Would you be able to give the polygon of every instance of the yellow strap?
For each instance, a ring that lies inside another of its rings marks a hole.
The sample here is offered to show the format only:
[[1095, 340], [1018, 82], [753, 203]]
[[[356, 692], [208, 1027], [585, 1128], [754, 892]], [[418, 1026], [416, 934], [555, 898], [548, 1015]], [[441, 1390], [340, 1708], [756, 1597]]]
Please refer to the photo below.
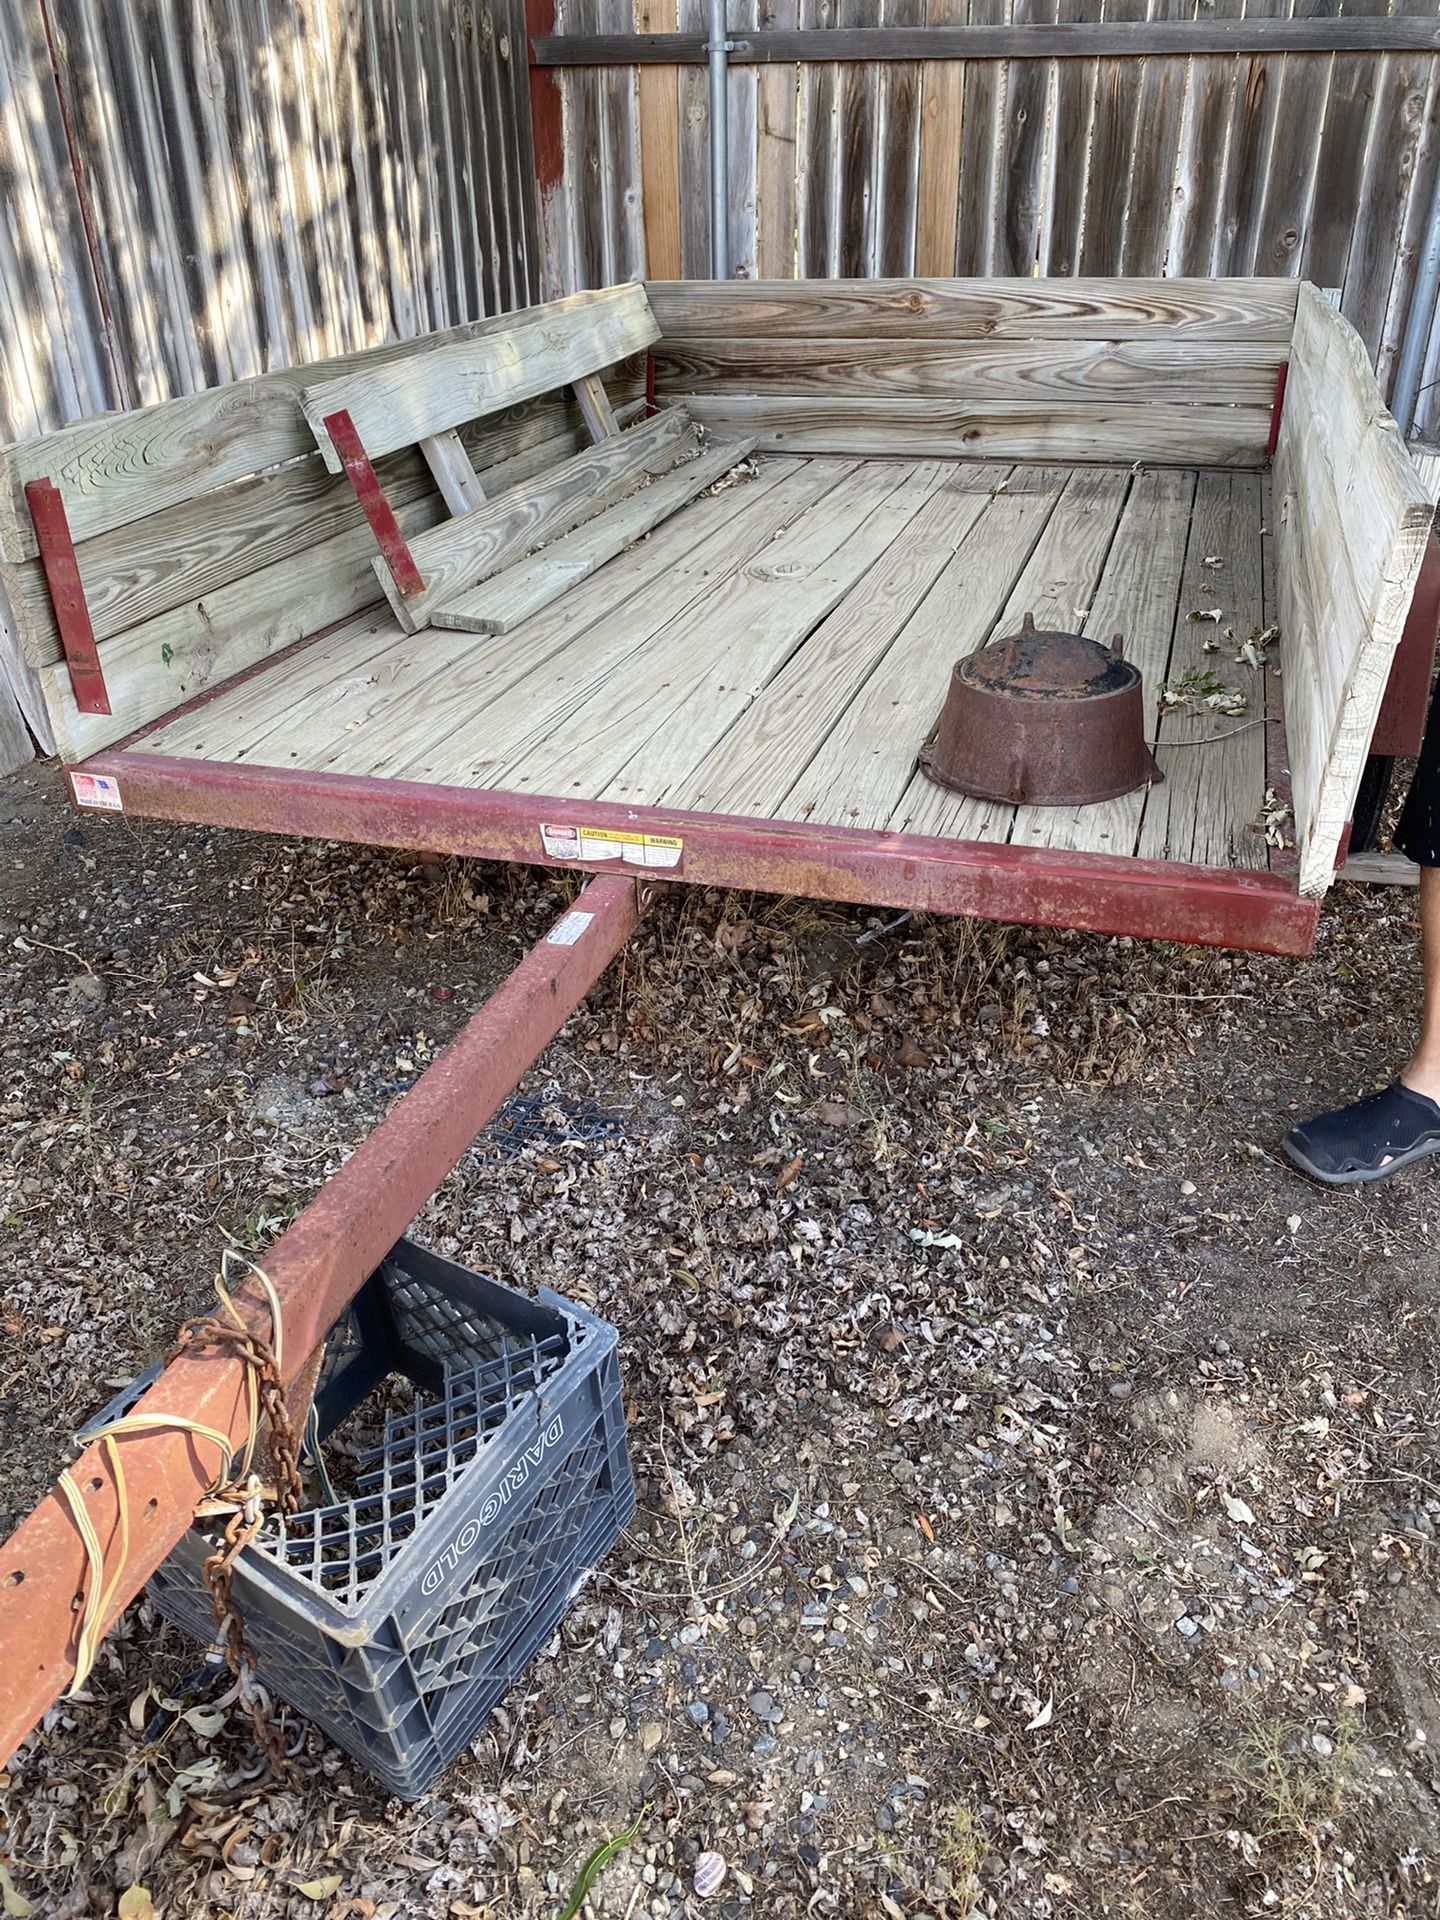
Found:
[[[107, 1614], [124, 1573], [128, 1552], [129, 1528], [123, 1467], [116, 1436], [162, 1430], [183, 1431], [216, 1445], [224, 1462], [206, 1497], [213, 1495], [234, 1476], [231, 1442], [228, 1435], [181, 1414], [158, 1412], [120, 1416], [96, 1437], [113, 1478], [117, 1497], [119, 1549], [115, 1574], [106, 1580], [104, 1548], [71, 1468], [63, 1468], [57, 1479], [57, 1491], [64, 1497], [85, 1548], [88, 1576], [78, 1632], [75, 1670], [66, 1698], [83, 1688], [97, 1656]], [[227, 1287], [227, 1263], [232, 1256], [241, 1260], [259, 1280], [272, 1318], [272, 1348], [278, 1368], [282, 1357], [282, 1318], [278, 1295], [265, 1272], [237, 1250], [226, 1248], [215, 1284], [223, 1311], [244, 1331], [246, 1325]], [[246, 1367], [248, 1429], [238, 1478], [242, 1483], [249, 1478], [259, 1416], [259, 1394], [254, 1367]]]

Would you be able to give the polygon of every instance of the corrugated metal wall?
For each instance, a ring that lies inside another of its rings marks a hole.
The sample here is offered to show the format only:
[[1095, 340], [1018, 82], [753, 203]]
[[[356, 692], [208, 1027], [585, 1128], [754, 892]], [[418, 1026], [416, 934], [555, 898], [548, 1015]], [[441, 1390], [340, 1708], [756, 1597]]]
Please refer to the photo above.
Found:
[[[538, 298], [538, 256], [522, 0], [0, 0], [0, 441], [26, 438], [97, 410], [139, 406], [243, 376], [453, 324]], [[0, 627], [0, 771], [8, 738], [4, 630]]]

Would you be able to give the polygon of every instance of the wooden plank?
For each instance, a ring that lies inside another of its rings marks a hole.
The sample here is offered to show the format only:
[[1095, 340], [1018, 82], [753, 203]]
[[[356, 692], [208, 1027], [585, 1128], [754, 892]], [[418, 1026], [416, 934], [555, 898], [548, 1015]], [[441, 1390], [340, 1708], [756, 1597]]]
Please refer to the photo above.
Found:
[[[994, 212], [997, 196], [1006, 70], [998, 60], [974, 58], [966, 61], [960, 131], [961, 149], [958, 229], [954, 271], [961, 275], [987, 275], [995, 270]], [[969, 0], [970, 34], [983, 25], [993, 28], [1005, 18], [1006, 0]]]
[[573, 383], [571, 387], [591, 442], [596, 444], [618, 432], [618, 426], [604, 384], [598, 374], [593, 374]]
[[1281, 610], [1283, 681], [1301, 891], [1316, 896], [1328, 887], [1433, 520], [1433, 505], [1381, 403], [1361, 340], [1309, 285], [1301, 287], [1291, 375], [1296, 398], [1283, 415], [1275, 467], [1277, 580]]
[[[1133, 148], [1121, 256], [1123, 273], [1142, 277], [1162, 273], [1169, 259], [1182, 117], [1188, 74], [1184, 59], [1151, 56], [1144, 60], [1136, 108], [1137, 137]], [[1191, 19], [1194, 0], [1148, 0], [1148, 16], [1151, 21]]]
[[[1208, 672], [1246, 697], [1245, 713], [1235, 716], [1180, 707], [1159, 714], [1157, 758], [1167, 778], [1149, 790], [1137, 850], [1140, 858], [1169, 858], [1196, 864], [1265, 869], [1269, 853], [1260, 822], [1265, 790], [1265, 674], [1237, 659], [1235, 650], [1264, 629], [1261, 539], [1261, 486], [1259, 476], [1201, 472], [1198, 479], [1167, 677], [1171, 683]], [[1191, 612], [1217, 607], [1224, 611], [1220, 623], [1192, 620]], [[1205, 652], [1205, 643], [1219, 638], [1220, 652]]]
[[[1047, 189], [1044, 173], [1049, 106], [1054, 76], [1053, 64], [1029, 59], [1014, 63], [1008, 72], [1003, 121], [1004, 152], [997, 180], [1001, 200], [997, 209], [995, 271], [1007, 275], [1029, 276], [1036, 270]], [[1041, 34], [1057, 20], [1057, 0], [1012, 0], [1012, 20], [1032, 34]]]
[[[678, 65], [679, 173], [679, 196], [681, 212], [681, 275], [685, 278], [706, 278], [711, 268], [708, 112], [708, 78], [703, 64], [699, 66]], [[706, 0], [677, 0], [681, 26], [705, 38]]]
[[[1259, 220], [1273, 127], [1275, 85], [1282, 67], [1272, 51], [1253, 51], [1240, 65], [1231, 102], [1224, 183], [1220, 202], [1214, 270], [1222, 275], [1247, 274], [1254, 272]], [[1245, 0], [1247, 18], [1288, 14], [1290, 0]], [[1319, 23], [1303, 22], [1308, 28]]]
[[[1430, 61], [1424, 100], [1419, 105], [1420, 133], [1412, 165], [1404, 185], [1404, 205], [1385, 315], [1372, 361], [1381, 390], [1389, 397], [1410, 314], [1429, 222], [1440, 180], [1440, 62]], [[1411, 433], [1434, 400], [1434, 366], [1421, 365], [1421, 388], [1415, 399], [1415, 418], [1404, 426]], [[1435, 13], [1438, 0], [1397, 0], [1397, 12], [1412, 14]], [[1437, 329], [1431, 324], [1429, 349], [1436, 344]], [[1427, 347], [1426, 360], [1434, 359]], [[1341, 279], [1326, 284], [1344, 284]]]
[[[318, 641], [294, 658], [330, 658], [332, 663], [302, 711], [291, 698], [271, 702], [268, 686], [279, 665], [244, 688], [230, 691], [148, 737], [160, 751], [222, 759], [241, 757], [267, 765], [296, 765], [319, 771], [333, 768], [364, 775], [390, 774], [457, 733], [475, 751], [475, 718], [508, 690], [571, 649], [583, 650], [586, 632], [616, 615], [617, 594], [608, 577], [576, 588], [563, 606], [528, 623], [525, 633], [492, 642], [432, 629], [421, 644], [394, 645], [395, 624], [388, 618], [382, 623], [392, 637], [381, 673], [344, 671], [349, 657], [333, 658], [330, 639]], [[798, 470], [800, 462], [772, 461], [750, 486], [707, 498], [664, 527], [610, 570], [623, 576], [626, 607], [654, 580], [678, 568], [738, 515], [742, 507], [755, 514], [764, 495]], [[527, 697], [533, 708], [536, 698], [533, 681]]]
[[1156, 403], [1142, 407], [1092, 405], [1067, 411], [1050, 405], [999, 401], [974, 405], [903, 398], [833, 402], [822, 398], [702, 395], [689, 402], [690, 413], [710, 430], [729, 437], [754, 436], [761, 450], [872, 456], [965, 457], [992, 460], [1090, 461], [1179, 465], [1259, 466], [1265, 463], [1270, 413], [1269, 407], [1191, 407]]
[[459, 519], [447, 520], [411, 542], [412, 556], [424, 582], [423, 591], [406, 597], [396, 590], [382, 559], [372, 559], [373, 572], [401, 625], [409, 632], [427, 624], [436, 609], [546, 540], [555, 538], [614, 503], [652, 474], [666, 470], [680, 454], [691, 426], [682, 410], [665, 407], [650, 421], [604, 440], [494, 502]]
[[[641, 171], [647, 274], [656, 278], [675, 278], [681, 274], [680, 234], [678, 68], [645, 66], [638, 71]], [[675, 0], [637, 0], [636, 17], [640, 32], [656, 31], [676, 25]]]
[[[1279, 76], [1273, 140], [1260, 216], [1255, 265], [1260, 272], [1292, 274], [1297, 268], [1306, 232], [1310, 229], [1320, 140], [1316, 136], [1327, 119], [1332, 60], [1327, 54], [1286, 55]], [[1342, 0], [1294, 0], [1295, 17], [1333, 17], [1338, 15]]]
[[[880, 213], [878, 189], [880, 69], [851, 63], [839, 75], [839, 135], [835, 191], [839, 216], [839, 241], [838, 272], [844, 277], [873, 276], [877, 269], [877, 225]], [[836, 0], [839, 28], [858, 24], [874, 5], [874, 0]]]
[[[40, 678], [62, 758], [77, 760], [319, 630], [372, 604], [378, 597], [368, 563], [375, 547], [364, 524], [299, 556], [292, 556], [234, 581], [190, 605], [179, 607], [125, 630], [105, 647], [102, 661], [114, 711], [112, 717], [77, 714], [63, 663], [43, 668]], [[398, 511], [397, 517], [407, 537], [431, 526], [443, 515], [443, 504], [434, 492]]]
[[[1018, 630], [1026, 612], [1032, 613], [1040, 629], [1072, 629], [1091, 601], [1128, 494], [1130, 477], [1122, 473], [1078, 470], [1066, 478], [1062, 492], [1021, 572], [1014, 579], [997, 620], [981, 640]], [[888, 823], [894, 829], [964, 839], [1007, 840], [1017, 809], [961, 795], [935, 783], [917, 769]]]
[[22, 490], [29, 479], [51, 477], [62, 492], [74, 539], [79, 543], [313, 451], [314, 440], [297, 403], [304, 388], [351, 375], [369, 378], [425, 353], [506, 336], [517, 326], [515, 316], [503, 315], [429, 335], [424, 343], [399, 342], [206, 390], [137, 411], [88, 420], [0, 451], [0, 555], [13, 562], [38, 553]]
[[451, 514], [463, 514], [484, 503], [486, 495], [458, 433], [451, 429], [418, 441], [420, 452]]
[[[97, 637], [102, 643], [118, 632], [177, 606], [190, 605], [247, 574], [365, 523], [348, 480], [328, 474], [312, 443], [308, 457], [175, 506], [84, 543], [77, 556]], [[492, 498], [558, 463], [578, 447], [579, 411], [559, 396], [547, 396], [467, 431], [464, 437]], [[37, 561], [0, 571], [10, 588], [26, 652], [38, 667], [59, 659], [62, 651], [43, 571]], [[397, 508], [432, 492], [432, 482], [422, 460], [409, 449], [380, 463], [379, 478]], [[631, 416], [639, 403], [627, 402], [621, 417]]]
[[0, 675], [8, 684], [22, 717], [44, 753], [53, 753], [55, 748], [54, 736], [37, 671], [26, 656], [6, 584], [7, 569], [0, 568]]
[[300, 401], [329, 470], [339, 472], [341, 463], [323, 423], [330, 414], [347, 410], [371, 460], [443, 429], [490, 414], [610, 366], [650, 346], [659, 335], [642, 287], [635, 284], [580, 294], [508, 317], [504, 330], [458, 342], [414, 347], [408, 358], [383, 367], [305, 386]]
[[1222, 281], [1167, 279], [1129, 280], [1101, 277], [1048, 282], [1033, 280], [828, 280], [717, 283], [702, 281], [645, 284], [651, 307], [664, 337], [883, 338], [1153, 339], [1157, 328], [1173, 329], [1186, 346], [1201, 340], [1288, 345], [1295, 317], [1296, 291], [1292, 283], [1258, 278]]
[[[1185, 275], [1207, 275], [1216, 271], [1217, 236], [1226, 169], [1215, 157], [1224, 155], [1238, 74], [1238, 63], [1232, 58], [1211, 55], [1189, 61], [1189, 80], [1175, 184], [1176, 203], [1172, 222], [1169, 263], [1175, 272]], [[1244, 11], [1244, 0], [1215, 0], [1215, 17], [1238, 18]]]
[[897, 352], [895, 345], [855, 340], [716, 339], [702, 335], [692, 340], [666, 338], [656, 350], [657, 378], [665, 394], [825, 395], [837, 400], [905, 396], [980, 402], [1045, 398], [1062, 405], [1180, 403], [1269, 406], [1286, 350], [1271, 344], [1205, 343], [1181, 357], [1166, 339], [1033, 343], [1018, 341], [946, 341], [926, 337]]
[[0, 664], [0, 779], [16, 771], [34, 758], [34, 745], [4, 667]]
[[[1209, 18], [1153, 21], [1120, 19], [1033, 28], [978, 21], [972, 5], [970, 26], [831, 29], [824, 41], [816, 30], [752, 32], [730, 57], [736, 62], [862, 62], [926, 59], [986, 61], [1111, 58], [1229, 54], [1250, 57], [1290, 53], [1343, 51], [1435, 53], [1440, 50], [1440, 23], [1424, 17], [1297, 19], [1262, 16], [1258, 8], [1244, 19]], [[536, 36], [531, 43], [533, 61], [538, 67], [654, 63], [703, 64], [704, 36], [684, 32], [674, 35]]]
[[543, 549], [531, 559], [503, 571], [432, 611], [432, 625], [448, 629], [489, 634], [507, 634], [642, 538], [742, 461], [754, 443], [742, 441], [718, 447], [682, 464]]
[[[1043, 273], [1067, 278], [1078, 273], [1089, 172], [1090, 145], [1099, 65], [1093, 60], [1058, 63], [1052, 127], [1053, 163]], [[1094, 0], [1059, 0], [1058, 22], [1071, 24], [1093, 10]]]
[[[727, 73], [727, 115], [729, 123], [727, 201], [729, 273], [753, 279], [757, 272], [757, 104], [759, 72], [747, 63], [733, 63]], [[731, 36], [742, 38], [757, 25], [757, 0], [727, 0], [728, 30]]]
[[[829, 63], [821, 41], [814, 55], [799, 66], [800, 169], [797, 179], [797, 270], [803, 278], [826, 278], [838, 273], [840, 209], [836, 186], [839, 140], [839, 69]], [[798, 0], [802, 26], [827, 35], [835, 31], [836, 0]]]
[[1342, 880], [1365, 885], [1394, 885], [1414, 888], [1419, 885], [1420, 867], [1401, 854], [1367, 851], [1348, 855], [1337, 877]]
[[[433, 699], [418, 734], [387, 748], [384, 770], [400, 777], [507, 788], [524, 783], [532, 791], [564, 795], [585, 791], [586, 763], [583, 748], [574, 761], [550, 749], [561, 729], [573, 726], [596, 697], [631, 682], [653, 637], [688, 613], [755, 556], [766, 552], [811, 506], [827, 497], [854, 468], [850, 463], [766, 462], [757, 481], [704, 498], [660, 527], [652, 539], [576, 590], [577, 612], [566, 602], [538, 616], [538, 625], [571, 620], [578, 637], [538, 673], [530, 674], [480, 710], [458, 713], [452, 727], [437, 723]], [[652, 547], [666, 548], [681, 542], [682, 553], [652, 573], [647, 571]], [[519, 644], [530, 632], [490, 643], [468, 639], [466, 645]], [[599, 619], [585, 603], [596, 598], [606, 602]], [[696, 522], [704, 525], [705, 537], [692, 540]], [[639, 573], [645, 578], [637, 590], [627, 585]]]
[[[918, 159], [918, 199], [915, 272], [923, 276], [944, 276], [955, 272], [961, 156], [961, 122], [964, 76], [961, 63], [926, 59], [921, 66], [921, 111]], [[968, 0], [926, 0], [926, 18], [929, 29], [963, 23]]]
[[[756, 178], [758, 235], [757, 271], [760, 278], [793, 277], [797, 270], [797, 116], [799, 77], [792, 65], [767, 65], [758, 76]], [[761, 16], [766, 27], [795, 27], [798, 23], [798, 0], [765, 0]]]
[[[1088, 187], [1079, 264], [1081, 274], [1119, 274], [1123, 269], [1124, 226], [1136, 137], [1141, 73], [1139, 62], [1113, 57], [1098, 64]], [[1144, 21], [1145, 0], [1104, 0], [1105, 21]]]
[[[1159, 692], [1167, 676], [1196, 483], [1194, 470], [1155, 471], [1136, 475], [1095, 592], [1077, 629], [1106, 645], [1120, 632], [1126, 657], [1142, 674], [1146, 736], [1152, 739]], [[1018, 807], [1011, 831], [1011, 843], [1123, 855], [1133, 855], [1146, 802], [1145, 789], [1112, 800], [1080, 807]]]
[[914, 773], [916, 754], [940, 711], [953, 662], [986, 640], [1058, 499], [1066, 474], [1037, 470], [1027, 491], [996, 492], [926, 598], [855, 695], [844, 714], [777, 807], [778, 817], [860, 827], [885, 827]]
[[885, 555], [804, 643], [692, 771], [667, 791], [667, 804], [723, 814], [772, 817], [906, 622], [915, 612], [958, 547], [989, 504], [992, 491], [1007, 475], [1004, 465], [950, 472]]
[[[921, 71], [918, 62], [884, 64], [878, 78], [879, 122], [876, 149], [876, 201], [878, 208], [873, 270], [884, 277], [915, 272], [916, 264]], [[924, 22], [927, 0], [881, 0], [882, 18], [887, 25], [902, 26]]]
[[675, 622], [637, 657], [635, 679], [609, 688], [586, 710], [579, 731], [559, 730], [546, 749], [572, 758], [583, 734], [583, 776], [593, 796], [653, 805], [692, 769], [804, 639], [894, 542], [940, 481], [939, 473], [899, 466], [859, 468], [757, 557], [709, 594], [693, 616]]

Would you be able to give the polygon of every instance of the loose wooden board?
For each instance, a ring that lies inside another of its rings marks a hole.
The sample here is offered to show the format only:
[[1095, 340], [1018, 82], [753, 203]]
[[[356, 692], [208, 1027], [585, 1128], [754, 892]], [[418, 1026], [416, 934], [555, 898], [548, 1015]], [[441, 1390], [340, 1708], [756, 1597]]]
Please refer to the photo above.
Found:
[[1116, 339], [1153, 338], [1156, 328], [1173, 329], [1187, 343], [1200, 340], [1286, 346], [1297, 310], [1295, 283], [1277, 279], [1206, 280], [1093, 278], [981, 280], [861, 280], [645, 283], [651, 309], [665, 337], [860, 339]]
[[339, 472], [342, 465], [324, 423], [336, 411], [347, 411], [370, 460], [451, 427], [474, 420], [609, 367], [650, 346], [660, 336], [641, 285], [635, 284], [579, 294], [507, 317], [505, 329], [446, 344], [420, 343], [405, 360], [306, 385], [300, 402], [329, 470]]
[[644, 536], [746, 458], [753, 442], [729, 443], [681, 463], [525, 561], [508, 568], [432, 611], [432, 623], [438, 627], [489, 634], [508, 633], [585, 579]]
[[694, 429], [684, 411], [668, 407], [648, 421], [602, 440], [497, 500], [463, 516], [445, 520], [408, 544], [424, 585], [418, 594], [401, 594], [383, 557], [372, 557], [373, 573], [402, 627], [412, 632], [430, 623], [439, 609], [547, 540], [558, 537], [639, 487], [647, 477], [667, 470], [694, 441]]
[[850, 400], [726, 394], [692, 396], [686, 404], [695, 418], [720, 437], [753, 437], [759, 450], [859, 456], [962, 457], [993, 461], [1104, 462], [1121, 464], [1259, 466], [1265, 463], [1270, 407], [1060, 405], [1011, 401], [970, 403], [920, 399]]
[[[367, 380], [423, 355], [513, 332], [519, 316], [504, 314], [428, 336], [420, 342], [396, 342], [203, 391], [135, 411], [92, 418], [0, 451], [0, 557], [15, 562], [39, 552], [23, 491], [27, 481], [49, 476], [62, 492], [73, 541], [80, 542], [313, 451], [314, 439], [299, 405], [304, 389], [351, 376]], [[530, 316], [551, 310], [527, 309]]]

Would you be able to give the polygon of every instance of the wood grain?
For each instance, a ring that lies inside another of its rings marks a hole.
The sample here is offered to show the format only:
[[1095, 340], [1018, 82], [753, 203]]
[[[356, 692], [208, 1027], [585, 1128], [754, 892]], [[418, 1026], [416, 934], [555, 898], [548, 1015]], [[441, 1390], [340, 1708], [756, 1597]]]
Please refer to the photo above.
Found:
[[729, 437], [753, 436], [761, 450], [874, 456], [963, 457], [991, 460], [1088, 461], [1174, 465], [1260, 466], [1265, 463], [1270, 408], [1164, 405], [1106, 407], [1097, 402], [1073, 408], [1013, 401], [969, 404], [928, 399], [832, 400], [797, 396], [695, 395], [687, 402], [692, 415], [710, 430]]
[[1051, 400], [1057, 405], [1187, 403], [1221, 406], [1271, 404], [1284, 351], [1275, 346], [1207, 342], [1182, 357], [1164, 340], [1030, 342], [993, 340], [951, 342], [925, 338], [896, 351], [895, 346], [851, 340], [717, 339], [701, 336], [693, 340], [666, 339], [656, 351], [657, 377], [667, 395], [726, 394], [824, 395], [838, 400], [900, 396], [981, 402], [1018, 399]]
[[1271, 279], [1208, 280], [1080, 278], [1066, 280], [866, 280], [645, 283], [651, 307], [664, 337], [882, 338], [1129, 339], [1154, 336], [1156, 328], [1172, 329], [1187, 344], [1201, 340], [1287, 346], [1295, 319], [1295, 284]]
[[381, 557], [372, 557], [373, 574], [403, 629], [412, 632], [429, 623], [434, 612], [494, 572], [513, 563], [533, 547], [557, 537], [617, 501], [652, 474], [666, 470], [684, 449], [691, 426], [682, 409], [666, 408], [649, 421], [601, 441], [566, 462], [466, 516], [445, 521], [410, 542], [412, 556], [425, 584], [420, 594], [400, 595]]
[[659, 335], [639, 283], [596, 292], [584, 292], [506, 318], [503, 326], [463, 341], [419, 344], [402, 360], [305, 386], [300, 403], [329, 470], [339, 472], [341, 463], [323, 423], [330, 414], [346, 410], [371, 460], [437, 432], [482, 417], [604, 369], [650, 346]]
[[[764, 67], [758, 81], [755, 170], [757, 206], [757, 274], [761, 278], [793, 277], [797, 269], [796, 220], [798, 73], [789, 64]], [[798, 0], [765, 0], [760, 13], [765, 27], [792, 27], [798, 24]]]
[[[638, 93], [644, 229], [646, 246], [647, 274], [657, 278], [679, 277], [681, 270], [678, 126], [678, 68], [645, 66], [638, 74]], [[641, 33], [674, 27], [676, 20], [674, 0], [637, 0], [637, 25]]]
[[[915, 272], [922, 276], [946, 276], [955, 272], [961, 155], [961, 117], [963, 97], [963, 69], [958, 63], [927, 60], [921, 65], [920, 124], [918, 148], [918, 195]], [[963, 24], [968, 0], [926, 0], [926, 20], [931, 26]]]
[[658, 526], [744, 459], [753, 444], [745, 441], [723, 445], [680, 464], [525, 560], [494, 574], [478, 586], [433, 609], [431, 619], [435, 627], [490, 634], [507, 634], [556, 600]]
[[1381, 401], [1362, 341], [1309, 285], [1301, 287], [1290, 382], [1275, 463], [1275, 527], [1285, 708], [1301, 892], [1323, 894], [1330, 880], [1434, 516], [1433, 506]]

